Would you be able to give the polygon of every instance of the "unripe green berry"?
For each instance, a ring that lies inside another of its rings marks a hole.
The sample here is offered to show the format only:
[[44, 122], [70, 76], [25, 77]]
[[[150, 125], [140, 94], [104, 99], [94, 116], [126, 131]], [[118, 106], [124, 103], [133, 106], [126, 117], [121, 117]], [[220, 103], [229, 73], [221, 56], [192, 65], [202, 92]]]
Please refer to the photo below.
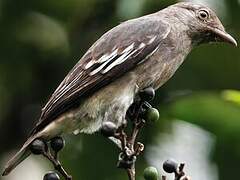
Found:
[[147, 88], [139, 92], [139, 97], [140, 97], [142, 101], [150, 101], [154, 99], [155, 95], [155, 91], [152, 87], [148, 87], [150, 88]]
[[159, 111], [155, 108], [149, 108], [149, 110], [148, 108], [144, 114], [144, 117], [143, 118], [148, 122], [154, 122], [158, 121], [160, 114], [159, 116]]
[[158, 180], [158, 172], [156, 168], [154, 167], [147, 167], [144, 171], [144, 179], [147, 180]]
[[39, 139], [36, 139], [31, 143], [30, 148], [30, 149], [32, 153], [37, 155], [42, 154], [47, 150], [47, 146], [45, 142], [43, 140]]
[[104, 122], [102, 125], [101, 132], [104, 136], [109, 137], [114, 136], [115, 132], [116, 134], [117, 128], [117, 127], [113, 122], [107, 121], [108, 122]]
[[177, 172], [178, 164], [176, 161], [170, 159], [168, 160], [163, 163], [163, 167], [164, 171], [168, 173], [172, 173]]
[[64, 139], [61, 137], [56, 137], [52, 139], [51, 138], [50, 144], [52, 149], [56, 152], [58, 152], [64, 147], [65, 143]]
[[60, 178], [58, 174], [54, 172], [51, 171], [46, 174], [45, 175], [43, 179], [44, 180], [60, 180]]

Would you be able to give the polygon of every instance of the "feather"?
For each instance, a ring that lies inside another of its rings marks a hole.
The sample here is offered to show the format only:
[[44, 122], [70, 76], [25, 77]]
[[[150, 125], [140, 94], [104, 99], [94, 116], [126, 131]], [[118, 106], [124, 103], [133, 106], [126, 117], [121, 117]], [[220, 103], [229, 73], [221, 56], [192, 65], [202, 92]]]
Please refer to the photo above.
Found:
[[158, 46], [163, 39], [166, 38], [170, 31], [169, 25], [157, 19], [151, 18], [151, 14], [150, 16], [145, 16], [145, 23], [141, 23], [141, 18], [127, 21], [109, 31], [105, 34], [94, 44], [74, 67], [55, 91], [43, 109], [39, 121], [31, 133], [33, 135], [42, 129], [57, 117], [70, 109], [78, 106], [82, 99], [90, 95], [111, 82], [137, 66], [139, 62], [146, 59], [155, 52]]

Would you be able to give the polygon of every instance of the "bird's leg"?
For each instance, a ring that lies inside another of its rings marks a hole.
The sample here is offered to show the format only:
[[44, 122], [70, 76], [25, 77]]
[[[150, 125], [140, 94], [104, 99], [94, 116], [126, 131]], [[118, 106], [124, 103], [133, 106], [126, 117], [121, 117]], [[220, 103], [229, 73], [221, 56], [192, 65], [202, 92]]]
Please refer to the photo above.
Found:
[[[145, 124], [145, 120], [140, 118], [139, 115], [139, 111], [138, 113], [135, 120], [133, 122], [133, 127], [131, 135], [128, 143], [132, 151], [136, 152], [136, 149], [138, 152], [141, 148], [142, 150], [140, 151], [143, 151], [143, 146], [144, 148], [143, 144], [142, 144], [139, 142], [137, 142], [137, 144], [135, 144], [136, 142], [135, 143], [138, 134], [140, 130], [144, 125]], [[137, 148], [135, 148], [135, 145], [138, 145], [137, 146]], [[140, 145], [141, 147], [139, 150]]]
[[115, 135], [114, 137], [120, 140], [121, 144], [121, 149], [122, 151], [126, 151], [127, 143], [127, 135], [124, 130], [125, 126], [125, 125], [121, 127], [120, 127], [118, 131]]

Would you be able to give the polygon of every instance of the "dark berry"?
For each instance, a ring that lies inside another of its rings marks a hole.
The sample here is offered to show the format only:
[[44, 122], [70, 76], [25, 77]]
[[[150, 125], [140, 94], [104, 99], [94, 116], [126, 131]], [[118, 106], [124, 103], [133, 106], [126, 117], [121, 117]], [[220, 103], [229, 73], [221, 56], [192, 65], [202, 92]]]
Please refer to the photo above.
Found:
[[155, 95], [155, 91], [152, 87], [148, 87], [150, 88], [147, 88], [139, 92], [139, 95], [142, 101], [150, 101], [154, 99]]
[[163, 167], [164, 171], [168, 173], [172, 173], [177, 172], [178, 164], [176, 161], [169, 159], [171, 160], [168, 160], [163, 163]]
[[47, 146], [45, 142], [43, 140], [39, 139], [36, 139], [31, 143], [30, 148], [30, 149], [32, 153], [37, 155], [42, 154], [47, 150]]
[[127, 156], [122, 152], [119, 154], [119, 158], [117, 166], [119, 168], [130, 169], [136, 161], [136, 156], [129, 157]]
[[147, 121], [148, 122], [156, 122], [159, 118], [160, 114], [159, 116], [159, 111], [155, 108], [150, 108], [148, 109], [144, 112], [143, 119]]
[[146, 113], [148, 109], [152, 108], [151, 104], [146, 101], [145, 102], [144, 101], [140, 107], [139, 112], [141, 114], [139, 114], [141, 118], [143, 118], [144, 120], [145, 116], [145, 112]]
[[52, 149], [56, 152], [60, 151], [63, 147], [64, 147], [65, 143], [64, 139], [61, 137], [56, 137], [52, 139], [51, 138], [50, 144]]
[[106, 123], [105, 121], [102, 125], [101, 132], [104, 136], [109, 137], [114, 136], [115, 132], [116, 134], [117, 129], [116, 125], [112, 122], [108, 121]]
[[157, 169], [154, 167], [147, 167], [144, 171], [144, 179], [147, 180], [158, 180], [158, 175], [159, 177]]
[[52, 171], [48, 172], [49, 173], [45, 174], [43, 180], [60, 180], [60, 178], [58, 174], [54, 172], [50, 172]]

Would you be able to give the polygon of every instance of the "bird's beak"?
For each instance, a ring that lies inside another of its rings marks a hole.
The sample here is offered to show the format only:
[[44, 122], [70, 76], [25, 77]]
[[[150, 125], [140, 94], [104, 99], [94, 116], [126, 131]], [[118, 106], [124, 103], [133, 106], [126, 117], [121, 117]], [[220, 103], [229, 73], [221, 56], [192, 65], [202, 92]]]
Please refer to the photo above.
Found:
[[229, 34], [223, 30], [221, 30], [217, 28], [215, 28], [209, 27], [210, 30], [214, 33], [216, 41], [225, 42], [226, 42], [237, 47], [237, 41]]

